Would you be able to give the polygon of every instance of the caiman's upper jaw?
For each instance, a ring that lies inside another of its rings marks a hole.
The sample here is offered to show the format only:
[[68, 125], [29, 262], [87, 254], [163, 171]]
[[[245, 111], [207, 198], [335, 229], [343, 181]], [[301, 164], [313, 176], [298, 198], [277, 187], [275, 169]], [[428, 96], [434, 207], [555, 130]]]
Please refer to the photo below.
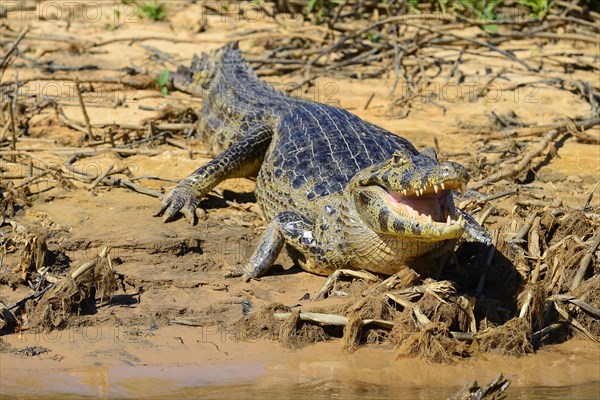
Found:
[[400, 198], [400, 192], [402, 197], [414, 196], [418, 197], [424, 195], [437, 194], [441, 190], [458, 190], [464, 192], [466, 187], [466, 183], [454, 180], [445, 180], [447, 181], [436, 183], [424, 183], [422, 187], [414, 189], [412, 188], [408, 188], [402, 189], [398, 192], [394, 192], [388, 189], [386, 190], [390, 193], [396, 193]]

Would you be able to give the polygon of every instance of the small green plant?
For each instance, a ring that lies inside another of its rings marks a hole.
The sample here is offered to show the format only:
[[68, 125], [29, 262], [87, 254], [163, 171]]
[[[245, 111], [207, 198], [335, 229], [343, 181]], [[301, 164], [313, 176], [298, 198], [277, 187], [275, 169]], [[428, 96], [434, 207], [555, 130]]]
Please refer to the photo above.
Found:
[[531, 13], [530, 12], [529, 17], [541, 20], [547, 15], [549, 11], [554, 5], [554, 0], [519, 0], [519, 4], [526, 7], [530, 9]]
[[[496, 13], [497, 9], [505, 0], [457, 0], [452, 3], [451, 8], [453, 12], [458, 12], [464, 15], [468, 18], [472, 18], [479, 21], [492, 21], [501, 20], [502, 16]], [[489, 34], [493, 34], [498, 33], [498, 26], [492, 23], [490, 24], [482, 25], [481, 28], [482, 29]], [[445, 3], [443, 7], [447, 7]]]
[[438, 0], [438, 4], [441, 12], [445, 15], [447, 12], [447, 6], [450, 0]]
[[379, 32], [374, 32], [376, 33], [369, 33], [367, 36], [367, 37], [371, 42], [376, 43], [380, 42], [381, 38], [381, 36]]
[[496, 12], [496, 8], [505, 0], [457, 0], [455, 3], [454, 8], [461, 11], [469, 13], [467, 15], [471, 16], [478, 20], [489, 20], [491, 21], [499, 19], [499, 15]]
[[105, 24], [106, 29], [110, 31], [113, 31], [119, 28], [119, 24], [120, 16], [121, 15], [120, 10], [116, 9], [117, 10], [113, 10], [113, 22], [109, 22]]
[[167, 95], [168, 94], [168, 90], [166, 86], [167, 83], [170, 75], [170, 72], [167, 70], [163, 70], [156, 80], [158, 87], [163, 95]]
[[129, 5], [133, 5], [139, 8], [139, 11], [144, 15], [150, 19], [154, 21], [163, 21], [166, 17], [165, 4], [157, 0], [140, 1], [136, 0], [121, 0], [123, 4]]
[[408, 0], [409, 8], [410, 8], [410, 12], [414, 14], [419, 14], [421, 13], [419, 7], [419, 0]]
[[317, 24], [321, 23], [323, 16], [330, 14], [333, 9], [337, 6], [344, 4], [344, 0], [309, 0], [306, 11], [306, 14], [314, 13], [315, 17], [315, 21]]

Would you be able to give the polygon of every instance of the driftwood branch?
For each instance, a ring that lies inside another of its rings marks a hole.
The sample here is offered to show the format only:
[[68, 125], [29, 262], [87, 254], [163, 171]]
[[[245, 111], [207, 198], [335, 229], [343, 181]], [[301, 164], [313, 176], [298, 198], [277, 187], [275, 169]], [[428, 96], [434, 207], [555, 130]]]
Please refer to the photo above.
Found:
[[[500, 170], [496, 173], [482, 180], [470, 184], [469, 189], [475, 190], [504, 179], [513, 177], [517, 175], [528, 168], [532, 160], [543, 153], [546, 148], [560, 135], [568, 130], [569, 127], [563, 125], [563, 127], [551, 130], [544, 135], [541, 141], [528, 151], [516, 165], [500, 165]], [[576, 129], [589, 129], [589, 128], [600, 124], [600, 117], [593, 117], [595, 118], [577, 121], [573, 123], [572, 127]]]

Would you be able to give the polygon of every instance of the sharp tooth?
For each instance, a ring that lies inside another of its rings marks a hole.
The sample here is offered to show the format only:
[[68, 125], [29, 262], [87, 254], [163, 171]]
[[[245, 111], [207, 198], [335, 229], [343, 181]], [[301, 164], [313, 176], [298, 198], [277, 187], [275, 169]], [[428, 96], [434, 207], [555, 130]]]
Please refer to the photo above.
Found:
[[437, 185], [433, 185], [433, 186], [435, 193], [438, 193], [438, 189], [439, 190]]
[[406, 189], [402, 189], [403, 196], [404, 194], [406, 197], [407, 193], [407, 190]]
[[443, 190], [445, 190], [445, 184], [442, 182], [440, 185]]
[[428, 215], [428, 221], [431, 225], [433, 222], [431, 215]]
[[449, 215], [448, 214], [446, 224], [449, 226], [451, 223], [451, 219]]
[[463, 216], [461, 215], [459, 215], [459, 217], [457, 221], [460, 226], [462, 227], [464, 222]]
[[419, 190], [417, 189], [414, 191], [416, 196], [418, 197], [419, 195]]

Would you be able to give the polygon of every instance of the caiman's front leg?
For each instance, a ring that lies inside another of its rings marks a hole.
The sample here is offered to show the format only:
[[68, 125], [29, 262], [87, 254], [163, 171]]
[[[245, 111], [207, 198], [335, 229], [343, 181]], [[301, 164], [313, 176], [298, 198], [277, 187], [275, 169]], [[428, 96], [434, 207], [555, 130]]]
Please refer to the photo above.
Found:
[[235, 178], [256, 176], [269, 145], [273, 134], [272, 126], [266, 124], [259, 124], [254, 126], [244, 135], [240, 141], [233, 144], [215, 158], [178, 183], [176, 187], [165, 196], [160, 209], [154, 216], [163, 215], [163, 222], [170, 221], [180, 210], [191, 224], [195, 223], [195, 212], [199, 205], [199, 200], [211, 191], [215, 186], [224, 180], [231, 178]]
[[311, 249], [316, 248], [317, 243], [313, 235], [313, 224], [298, 213], [291, 211], [285, 211], [275, 216], [269, 224], [261, 239], [261, 242], [243, 268], [228, 275], [231, 276], [242, 276], [243, 280], [247, 281], [261, 276], [270, 269], [286, 242], [298, 250], [306, 257], [306, 262], [311, 256]]

